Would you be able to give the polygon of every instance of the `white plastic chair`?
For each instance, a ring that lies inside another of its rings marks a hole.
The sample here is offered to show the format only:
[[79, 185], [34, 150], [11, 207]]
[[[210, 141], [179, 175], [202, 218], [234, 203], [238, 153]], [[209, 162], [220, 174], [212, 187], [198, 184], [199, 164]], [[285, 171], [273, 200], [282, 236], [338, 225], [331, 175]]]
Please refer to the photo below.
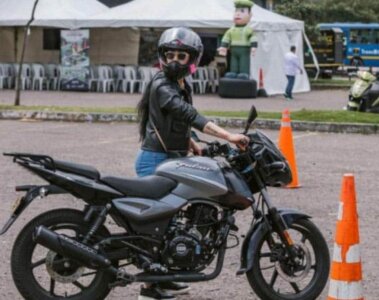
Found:
[[32, 70], [32, 83], [31, 87], [34, 91], [35, 90], [38, 88], [39, 90], [43, 90], [43, 88], [45, 85], [47, 90], [49, 89], [48, 82], [43, 65], [39, 64], [32, 64], [31, 68]]
[[90, 75], [88, 81], [88, 86], [90, 91], [97, 91], [98, 89], [99, 76], [98, 71], [98, 66], [97, 66], [94, 65], [89, 67], [89, 71]]
[[14, 87], [15, 79], [15, 73], [13, 65], [8, 63], [4, 63], [6, 64], [2, 64], [3, 66], [4, 77], [5, 75], [7, 78], [7, 88], [11, 89], [12, 88]]
[[0, 89], [3, 89], [5, 86], [5, 84], [8, 84], [9, 80], [9, 78], [6, 72], [6, 68], [4, 64], [0, 64]]
[[198, 68], [194, 74], [191, 74], [193, 75], [189, 77], [192, 84], [192, 88], [194, 93], [205, 93], [204, 83], [203, 78], [203, 71]]
[[97, 92], [102, 91], [103, 93], [113, 91], [115, 91], [115, 87], [113, 77], [113, 73], [111, 67], [107, 66], [99, 66], [98, 69], [98, 75], [99, 75], [98, 79]]
[[[31, 70], [30, 65], [26, 64], [24, 64], [22, 65], [21, 74], [21, 89], [23, 90], [30, 89], [31, 85]], [[16, 79], [19, 71], [19, 64], [14, 64], [15, 71], [16, 77]]]
[[47, 83], [48, 89], [57, 90], [58, 90], [58, 84], [60, 72], [59, 71], [59, 66], [56, 64], [51, 63], [45, 65], [45, 72], [47, 80]]
[[209, 85], [211, 89], [212, 93], [215, 93], [219, 86], [219, 71], [217, 67], [208, 66], [207, 69], [209, 81]]
[[146, 88], [148, 83], [151, 81], [152, 77], [151, 67], [139, 67], [138, 70], [139, 76], [140, 74], [139, 88], [139, 92], [142, 93], [144, 92]]
[[134, 93], [135, 89], [137, 85], [141, 80], [138, 79], [136, 69], [132, 66], [127, 66], [123, 68], [121, 72], [122, 76], [118, 82], [120, 90], [125, 93], [129, 90], [130, 93]]

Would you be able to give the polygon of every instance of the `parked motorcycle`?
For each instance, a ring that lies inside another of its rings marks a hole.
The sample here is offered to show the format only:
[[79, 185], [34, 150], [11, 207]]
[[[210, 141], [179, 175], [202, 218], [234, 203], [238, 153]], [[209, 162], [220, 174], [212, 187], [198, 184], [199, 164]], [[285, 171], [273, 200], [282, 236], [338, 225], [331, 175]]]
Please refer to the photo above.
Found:
[[[239, 245], [239, 238], [236, 234], [235, 213], [250, 208], [252, 213], [250, 229], [245, 235], [241, 249], [240, 267], [236, 275], [245, 274], [251, 287], [260, 298], [274, 300], [309, 300], [317, 298], [324, 288], [328, 278], [330, 263], [328, 247], [320, 231], [312, 222], [309, 215], [292, 209], [281, 209], [274, 206], [266, 187], [283, 186], [291, 182], [291, 173], [287, 161], [268, 137], [258, 130], [248, 133], [249, 127], [258, 114], [252, 106], [244, 134], [249, 135], [250, 141], [245, 150], [232, 148], [228, 143], [208, 142], [205, 151], [206, 157], [188, 157], [168, 160], [159, 165], [154, 175], [142, 178], [102, 177], [94, 167], [56, 160], [49, 156], [24, 153], [4, 153], [20, 165], [48, 182], [48, 185], [33, 185], [17, 186], [16, 191], [26, 192], [15, 204], [13, 213], [1, 231], [0, 235], [4, 234], [33, 200], [51, 195], [70, 194], [86, 203], [85, 210], [59, 209], [48, 211], [34, 218], [19, 233], [12, 250], [11, 263], [12, 275], [18, 290], [24, 298], [38, 300], [67, 299], [104, 299], [113, 287], [124, 286], [137, 282], [162, 282], [166, 281], [195, 282], [211, 280], [217, 277], [222, 269], [226, 250]], [[108, 217], [120, 227], [121, 231], [114, 234], [105, 224]]]
[[365, 112], [379, 113], [379, 82], [377, 77], [367, 71], [358, 71], [357, 74], [358, 78], [351, 87], [349, 95], [349, 99], [347, 107], [346, 106], [347, 110]]

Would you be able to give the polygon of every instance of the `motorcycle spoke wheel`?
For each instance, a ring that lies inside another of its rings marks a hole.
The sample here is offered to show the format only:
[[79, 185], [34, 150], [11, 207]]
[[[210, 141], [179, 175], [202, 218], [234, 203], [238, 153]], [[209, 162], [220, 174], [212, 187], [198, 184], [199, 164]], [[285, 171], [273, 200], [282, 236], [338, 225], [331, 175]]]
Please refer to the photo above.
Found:
[[278, 300], [286, 299], [290, 300], [302, 300], [315, 299], [321, 292], [326, 283], [329, 272], [329, 252], [326, 244], [321, 234], [315, 226], [309, 220], [298, 220], [289, 227], [289, 232], [299, 253], [296, 263], [290, 258], [276, 233], [266, 233], [259, 242], [254, 260], [253, 269], [247, 273], [248, 279], [250, 284], [259, 297], [263, 299]]
[[[73, 239], [80, 241], [89, 230], [88, 224], [84, 222], [84, 217], [82, 212], [68, 209], [58, 209], [38, 216], [27, 224], [20, 233], [14, 245], [12, 252], [12, 273], [16, 286], [23, 297], [27, 299], [38, 300], [49, 300], [65, 298], [75, 300], [104, 299], [110, 290], [109, 283], [113, 281], [113, 276], [102, 271], [89, 269], [66, 257], [64, 257], [40, 245], [35, 243], [32, 237], [36, 227], [42, 225], [59, 234], [63, 234]], [[104, 237], [110, 235], [104, 226], [99, 229], [99, 236]]]
[[[98, 272], [91, 272], [91, 275], [83, 276], [83, 274], [89, 274], [91, 270], [78, 265], [67, 258], [62, 257], [42, 246], [38, 245], [34, 245], [30, 267], [36, 282], [43, 290], [57, 297], [64, 297], [68, 298], [78, 296], [86, 289], [89, 288], [95, 279]], [[71, 238], [77, 239], [80, 235], [80, 227], [72, 226], [72, 224], [60, 224], [55, 226], [51, 226], [49, 229], [59, 234], [63, 234]], [[72, 267], [64, 267], [68, 264], [75, 265]]]

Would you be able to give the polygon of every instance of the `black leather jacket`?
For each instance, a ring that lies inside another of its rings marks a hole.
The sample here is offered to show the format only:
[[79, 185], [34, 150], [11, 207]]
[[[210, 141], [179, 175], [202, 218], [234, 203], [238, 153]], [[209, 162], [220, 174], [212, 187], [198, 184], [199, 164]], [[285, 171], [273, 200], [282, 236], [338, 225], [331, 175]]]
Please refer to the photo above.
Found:
[[146, 132], [145, 137], [142, 142], [142, 149], [159, 152], [165, 152], [154, 130], [153, 123], [158, 131], [168, 151], [178, 151], [181, 155], [186, 155], [189, 149], [191, 133], [191, 126], [202, 131], [208, 120], [197, 112], [192, 105], [191, 89], [187, 83], [185, 85], [185, 91], [181, 89], [178, 83], [167, 79], [163, 72], [159, 72], [152, 80], [150, 88], [149, 107], [149, 115], [146, 127]]

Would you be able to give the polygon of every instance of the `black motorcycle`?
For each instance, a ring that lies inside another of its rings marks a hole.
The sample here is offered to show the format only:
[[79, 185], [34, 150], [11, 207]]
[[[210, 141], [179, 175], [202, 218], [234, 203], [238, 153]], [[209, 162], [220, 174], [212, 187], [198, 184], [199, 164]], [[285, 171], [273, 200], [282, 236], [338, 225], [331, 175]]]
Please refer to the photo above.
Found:
[[[53, 195], [69, 193], [86, 203], [84, 210], [62, 209], [51, 210], [34, 218], [19, 233], [12, 250], [11, 267], [14, 281], [21, 295], [26, 299], [45, 300], [66, 298], [71, 299], [104, 299], [113, 287], [124, 286], [137, 282], [162, 282], [166, 281], [195, 282], [211, 280], [218, 276], [222, 269], [226, 250], [238, 245], [237, 229], [234, 216], [237, 211], [252, 208], [251, 226], [245, 236], [241, 249], [240, 268], [236, 275], [245, 274], [253, 290], [260, 298], [273, 300], [296, 299], [300, 300], [315, 299], [322, 291], [327, 281], [330, 264], [328, 247], [321, 233], [306, 214], [293, 210], [275, 208], [268, 193], [266, 186], [282, 186], [291, 182], [291, 172], [285, 159], [269, 138], [259, 131], [248, 134], [250, 141], [245, 150], [216, 142], [207, 143], [205, 154], [209, 157], [191, 157], [171, 159], [161, 164], [154, 175], [142, 178], [102, 177], [96, 169], [92, 167], [53, 159], [49, 156], [23, 153], [4, 153], [18, 164], [47, 181], [48, 185], [35, 185], [17, 186], [16, 191], [27, 192], [15, 203], [14, 212], [0, 233], [4, 234], [34, 199]], [[107, 228], [106, 218], [112, 219], [122, 230], [116, 233]], [[244, 134], [248, 132], [249, 127], [258, 114], [252, 106]]]

